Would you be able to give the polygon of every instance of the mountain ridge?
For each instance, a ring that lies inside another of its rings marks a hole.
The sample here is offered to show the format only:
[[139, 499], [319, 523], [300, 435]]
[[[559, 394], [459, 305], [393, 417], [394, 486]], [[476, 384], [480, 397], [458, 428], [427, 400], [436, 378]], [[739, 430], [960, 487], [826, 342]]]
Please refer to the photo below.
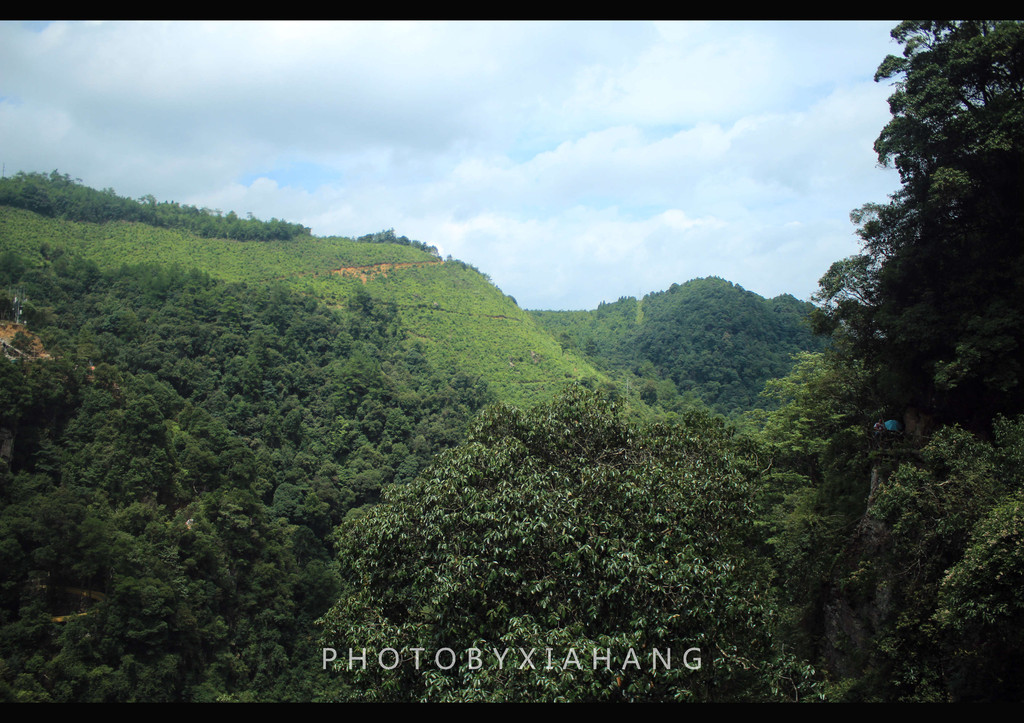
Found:
[[[730, 414], [764, 404], [757, 397], [766, 379], [789, 372], [783, 357], [821, 347], [795, 328], [799, 310], [810, 306], [784, 294], [769, 300], [721, 278], [695, 279], [637, 297], [623, 297], [588, 311], [525, 310], [493, 284], [488, 276], [460, 259], [441, 259], [435, 248], [388, 231], [361, 237], [313, 236], [307, 227], [274, 220], [270, 223], [157, 202], [149, 196], [136, 202], [82, 186], [55, 172], [47, 176], [23, 173], [0, 183], [0, 235], [5, 253], [14, 253], [22, 266], [41, 267], [70, 252], [109, 270], [137, 262], [197, 269], [223, 281], [256, 284], [279, 283], [338, 307], [349, 308], [362, 292], [401, 311], [401, 321], [408, 343], [422, 343], [433, 366], [487, 378], [501, 400], [525, 406], [550, 399], [566, 382], [575, 381], [632, 397], [639, 407], [652, 403], [680, 410], [680, 399], [702, 400], [718, 412]], [[722, 325], [726, 330], [718, 341], [710, 339], [707, 328], [681, 334], [672, 326], [694, 315], [665, 302], [679, 293], [703, 307], [701, 326]], [[749, 364], [731, 372], [735, 339], [750, 334], [735, 324], [738, 317], [761, 328], [757, 351], [743, 350]], [[217, 233], [244, 230], [251, 235], [261, 231], [293, 234], [288, 237], [231, 239]], [[757, 307], [787, 309], [788, 318], [782, 326], [766, 320]], [[709, 306], [709, 295], [728, 306], [747, 305], [746, 313], [728, 314]], [[159, 227], [142, 221], [158, 211], [179, 213]], [[756, 364], [749, 356], [772, 356], [771, 364]], [[772, 346], [772, 334], [784, 340], [782, 352]], [[632, 393], [643, 385], [643, 395]]]

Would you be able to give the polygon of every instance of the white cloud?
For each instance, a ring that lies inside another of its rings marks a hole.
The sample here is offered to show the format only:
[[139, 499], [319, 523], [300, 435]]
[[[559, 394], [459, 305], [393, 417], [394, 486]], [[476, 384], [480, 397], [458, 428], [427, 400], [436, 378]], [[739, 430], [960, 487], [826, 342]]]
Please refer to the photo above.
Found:
[[806, 298], [831, 262], [857, 249], [847, 213], [866, 201], [880, 201], [897, 185], [893, 174], [876, 170], [872, 142], [887, 120], [886, 87], [872, 83], [873, 70], [892, 47], [886, 24], [868, 23], [54, 23], [42, 27], [0, 22], [0, 147], [7, 170], [61, 170], [96, 187], [304, 223], [320, 234], [360, 234], [392, 227], [476, 265], [527, 307], [593, 307], [598, 301], [659, 290], [699, 275], [717, 274], [766, 295], [787, 291]]

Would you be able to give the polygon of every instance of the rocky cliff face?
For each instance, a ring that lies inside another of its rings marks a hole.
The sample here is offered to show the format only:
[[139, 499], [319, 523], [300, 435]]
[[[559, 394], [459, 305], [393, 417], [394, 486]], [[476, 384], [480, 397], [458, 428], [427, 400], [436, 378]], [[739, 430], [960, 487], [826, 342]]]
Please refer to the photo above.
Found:
[[873, 467], [871, 474], [871, 490], [864, 515], [853, 532], [842, 554], [836, 562], [824, 610], [824, 646], [823, 655], [827, 668], [832, 675], [842, 678], [858, 677], [864, 672], [875, 636], [893, 613], [892, 594], [892, 578], [884, 562], [891, 545], [890, 532], [887, 525], [871, 515], [876, 489], [885, 482], [878, 467]]

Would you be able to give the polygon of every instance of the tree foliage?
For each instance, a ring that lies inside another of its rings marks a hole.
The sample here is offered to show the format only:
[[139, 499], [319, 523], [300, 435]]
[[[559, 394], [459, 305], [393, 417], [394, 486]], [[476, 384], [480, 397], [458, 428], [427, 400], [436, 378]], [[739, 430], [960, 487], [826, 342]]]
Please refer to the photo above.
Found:
[[383, 484], [413, 479], [435, 451], [462, 440], [469, 419], [489, 394], [481, 380], [433, 371], [416, 345], [405, 346], [395, 308], [369, 297], [354, 300], [352, 309], [333, 309], [280, 285], [255, 287], [218, 281], [203, 273], [156, 265], [128, 266], [106, 272], [69, 251], [41, 269], [24, 266], [16, 282], [49, 309], [34, 311], [32, 330], [43, 338], [53, 359], [0, 361], [0, 700], [178, 701], [183, 700], [309, 700], [318, 696], [313, 624], [337, 595], [330, 532], [356, 506], [375, 501]]
[[766, 404], [759, 394], [768, 379], [784, 375], [791, 367], [791, 354], [823, 349], [822, 340], [814, 338], [805, 319], [813, 307], [786, 294], [768, 300], [720, 278], [704, 278], [673, 285], [666, 291], [647, 294], [640, 300], [627, 296], [612, 303], [603, 303], [594, 311], [533, 312], [539, 322], [571, 348], [579, 349], [602, 366], [636, 379], [645, 402], [656, 403], [665, 408], [683, 408], [681, 395], [700, 399], [717, 413], [736, 414]]
[[1024, 24], [1016, 21], [907, 21], [891, 33], [904, 47], [903, 57], [888, 56], [878, 69], [875, 80], [896, 79], [890, 106], [893, 117], [874, 144], [880, 161], [899, 170], [902, 186], [886, 205], [868, 204], [854, 214], [865, 253], [836, 264], [823, 279], [818, 297], [830, 323], [852, 339], [858, 354], [877, 362], [883, 371], [878, 382], [889, 397], [932, 408], [945, 419], [980, 428], [997, 412], [1016, 413], [1024, 410], [1022, 378], [1024, 323], [1018, 311], [1024, 304], [1024, 205]]
[[[802, 359], [791, 376], [768, 384], [784, 405], [763, 416], [763, 438], [777, 451], [774, 480], [783, 498], [767, 521], [784, 600], [785, 637], [832, 676], [831, 698], [853, 701], [1021, 700], [1021, 610], [1015, 599], [1020, 584], [1021, 448], [1024, 393], [1020, 383], [1024, 329], [1018, 310], [1024, 302], [1024, 205], [1024, 23], [912, 21], [900, 24], [892, 33], [905, 52], [882, 61], [875, 80], [895, 79], [891, 119], [874, 145], [881, 162], [898, 169], [903, 187], [885, 204], [867, 204], [851, 214], [862, 242], [862, 254], [834, 263], [819, 283], [817, 327], [833, 336], [829, 353]], [[915, 424], [915, 434], [874, 440], [869, 430], [878, 416], [905, 418]]]
[[870, 515], [887, 523], [891, 545], [869, 560], [863, 558], [850, 580], [859, 575], [888, 588], [885, 614], [878, 616], [873, 644], [866, 651], [859, 695], [870, 699], [1019, 701], [1022, 693], [1020, 677], [1023, 611], [1017, 599], [1022, 579], [1022, 541], [1021, 474], [1017, 458], [1024, 439], [1024, 419], [996, 420], [997, 434], [991, 443], [953, 425], [940, 429], [922, 451], [920, 460], [904, 462], [880, 487]]
[[158, 202], [151, 194], [135, 200], [117, 195], [113, 189], [96, 190], [81, 184], [80, 180], [54, 170], [49, 174], [20, 172], [11, 177], [0, 180], [0, 204], [21, 208], [46, 216], [84, 222], [134, 221], [159, 227], [186, 229], [200, 236], [262, 241], [291, 239], [297, 236], [309, 236], [310, 229], [300, 225], [279, 220], [261, 221], [251, 217], [242, 220], [232, 211], [226, 214], [171, 202]]
[[[682, 426], [637, 428], [624, 423], [616, 406], [577, 386], [547, 405], [525, 412], [501, 405], [487, 410], [474, 425], [469, 442], [440, 456], [415, 483], [387, 490], [383, 503], [343, 530], [339, 543], [345, 590], [323, 621], [323, 644], [340, 654], [332, 669], [341, 697], [372, 700], [491, 701], [706, 700], [779, 700], [810, 694], [809, 671], [773, 648], [773, 606], [765, 566], [756, 554], [756, 455], [709, 417], [695, 413]], [[652, 650], [672, 651], [672, 668], [652, 671]], [[699, 648], [702, 669], [693, 671], [681, 664], [688, 648]], [[448, 670], [433, 657], [442, 649], [451, 649], [460, 660]], [[357, 655], [365, 648], [368, 665], [349, 667], [349, 649]], [[499, 666], [494, 651], [513, 650], [513, 660]], [[476, 670], [465, 656], [473, 648], [484, 652]], [[610, 664], [593, 665], [593, 650], [612, 656]], [[384, 649], [395, 648], [402, 661], [391, 670], [381, 668], [399, 660]], [[415, 666], [415, 648], [424, 649], [420, 669]], [[642, 663], [626, 664], [631, 648]], [[536, 652], [529, 666], [522, 656], [533, 648]]]
[[417, 240], [412, 240], [405, 236], [397, 236], [393, 228], [379, 232], [365, 235], [357, 238], [355, 242], [364, 243], [385, 243], [410, 246], [428, 252], [435, 256], [440, 256], [436, 247]]

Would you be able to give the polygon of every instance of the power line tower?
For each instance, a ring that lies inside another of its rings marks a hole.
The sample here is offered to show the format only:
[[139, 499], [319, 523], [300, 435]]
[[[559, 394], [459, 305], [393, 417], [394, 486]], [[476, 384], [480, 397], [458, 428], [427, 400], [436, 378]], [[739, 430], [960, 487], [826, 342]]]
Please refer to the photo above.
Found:
[[20, 325], [22, 316], [22, 306], [24, 299], [24, 294], [20, 289], [8, 291], [10, 302], [9, 307], [3, 309], [3, 318], [14, 322]]

